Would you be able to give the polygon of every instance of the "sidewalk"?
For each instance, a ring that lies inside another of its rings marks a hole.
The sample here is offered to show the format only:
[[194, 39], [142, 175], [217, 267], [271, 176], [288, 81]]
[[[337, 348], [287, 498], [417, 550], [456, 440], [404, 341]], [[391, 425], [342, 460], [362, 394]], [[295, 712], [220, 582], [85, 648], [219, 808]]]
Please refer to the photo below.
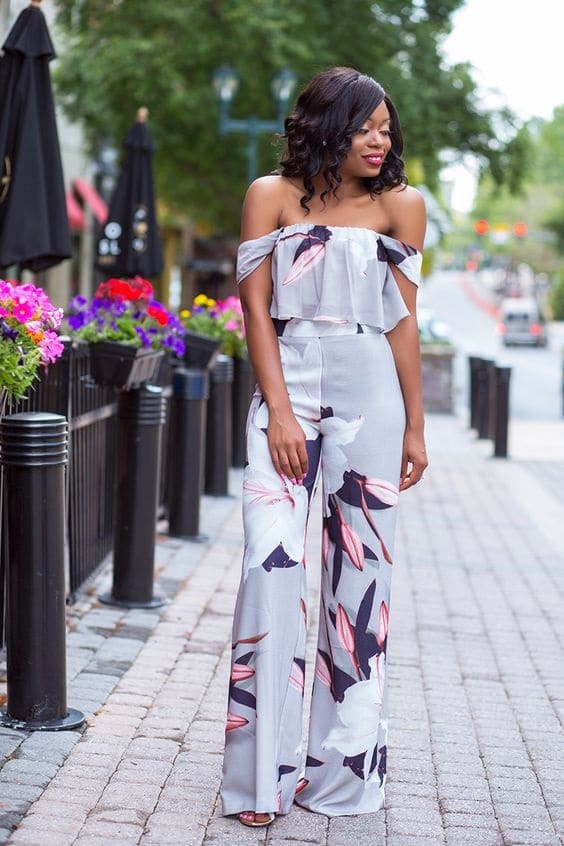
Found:
[[[217, 805], [230, 649], [231, 615], [239, 577], [241, 550], [240, 505], [238, 498], [207, 498], [201, 513], [210, 544], [182, 543], [158, 537], [156, 593], [168, 595], [170, 603], [159, 611], [126, 611], [97, 604], [97, 596], [109, 589], [108, 569], [71, 610], [69, 622], [69, 705], [87, 712], [88, 724], [83, 731], [31, 734], [0, 729], [0, 842], [28, 846], [127, 846], [230, 846], [234, 844], [280, 846], [550, 846], [564, 843], [564, 526], [564, 455], [553, 450], [564, 441], [559, 423], [541, 433], [542, 450], [532, 431], [511, 431], [512, 461], [490, 459], [491, 444], [478, 443], [457, 417], [430, 415], [427, 423], [431, 465], [422, 483], [402, 500], [392, 597], [389, 676], [391, 709], [386, 810], [374, 815], [331, 819], [296, 808], [269, 829], [246, 829], [235, 820], [220, 817]], [[319, 522], [316, 517], [310, 530], [311, 611], [316, 618], [316, 549], [319, 543]], [[240, 471], [232, 476], [232, 491], [239, 492]], [[310, 667], [315, 635], [310, 635]]]

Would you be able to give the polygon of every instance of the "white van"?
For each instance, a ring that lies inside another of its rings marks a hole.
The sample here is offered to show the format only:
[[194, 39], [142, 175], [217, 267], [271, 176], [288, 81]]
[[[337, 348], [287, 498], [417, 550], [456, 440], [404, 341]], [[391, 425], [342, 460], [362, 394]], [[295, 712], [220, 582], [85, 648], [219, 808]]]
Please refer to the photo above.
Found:
[[506, 346], [515, 345], [532, 345], [544, 348], [547, 344], [547, 335], [545, 322], [535, 299], [526, 297], [510, 297], [502, 300], [499, 313], [499, 320], [496, 328], [497, 334], [501, 336], [502, 343]]

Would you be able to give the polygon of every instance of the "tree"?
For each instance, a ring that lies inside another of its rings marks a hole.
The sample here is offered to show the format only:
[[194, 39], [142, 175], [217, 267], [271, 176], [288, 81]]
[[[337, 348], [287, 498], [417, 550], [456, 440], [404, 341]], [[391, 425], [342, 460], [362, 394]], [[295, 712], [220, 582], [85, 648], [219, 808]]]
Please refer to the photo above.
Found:
[[564, 145], [564, 106], [560, 106], [555, 111], [551, 120], [533, 119], [516, 137], [513, 143], [522, 145], [522, 178], [519, 192], [511, 192], [509, 185], [498, 187], [489, 174], [485, 174], [480, 182], [473, 214], [474, 219], [487, 218], [493, 231], [499, 226], [505, 226], [510, 233], [512, 224], [520, 220], [525, 221], [528, 228], [527, 237], [519, 239], [510, 236], [508, 243], [495, 246], [496, 253], [505, 253], [515, 261], [525, 261], [537, 271], [551, 272], [562, 268], [562, 257], [564, 249], [564, 163], [561, 152]]
[[[55, 77], [62, 104], [70, 118], [82, 122], [93, 155], [104, 141], [119, 145], [141, 104], [148, 106], [158, 148], [155, 163], [159, 194], [168, 206], [224, 232], [236, 233], [241, 200], [245, 189], [245, 137], [217, 136], [217, 107], [210, 87], [213, 70], [224, 61], [240, 71], [242, 85], [233, 109], [234, 116], [274, 115], [269, 90], [271, 76], [284, 65], [299, 73], [301, 85], [317, 71], [335, 64], [349, 64], [377, 77], [390, 92], [400, 111], [407, 141], [406, 156], [424, 162], [425, 180], [432, 188], [437, 183], [442, 149], [474, 153], [490, 167], [496, 181], [510, 180], [515, 173], [514, 122], [510, 112], [479, 111], [474, 83], [467, 65], [445, 66], [440, 50], [441, 41], [449, 31], [451, 16], [463, 0], [382, 0], [377, 5], [370, 0], [324, 0], [323, 4], [302, 0], [115, 0], [55, 0], [65, 45]], [[280, 149], [272, 140], [264, 138], [259, 152], [262, 173], [274, 168]]]

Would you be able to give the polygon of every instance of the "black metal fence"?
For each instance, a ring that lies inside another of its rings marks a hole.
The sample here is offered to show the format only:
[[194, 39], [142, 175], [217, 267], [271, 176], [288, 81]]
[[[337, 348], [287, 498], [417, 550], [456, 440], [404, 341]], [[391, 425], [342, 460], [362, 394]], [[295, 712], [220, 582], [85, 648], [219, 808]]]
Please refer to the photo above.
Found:
[[[29, 391], [29, 399], [5, 411], [12, 414], [21, 411], [43, 411], [64, 415], [69, 422], [69, 459], [66, 478], [67, 506], [66, 572], [67, 594], [72, 602], [77, 590], [95, 571], [112, 549], [114, 541], [114, 519], [116, 492], [116, 460], [118, 444], [117, 396], [113, 388], [100, 386], [90, 377], [90, 348], [88, 344], [67, 342], [63, 356], [43, 373], [34, 390]], [[155, 381], [163, 390], [167, 408], [162, 437], [159, 502], [159, 516], [167, 516], [166, 504], [170, 496], [168, 472], [179, 444], [171, 442], [175, 435], [170, 426], [170, 408], [172, 400], [173, 367], [166, 356]], [[247, 407], [254, 387], [254, 379], [246, 361], [238, 360], [235, 370], [240, 376], [235, 381], [238, 401], [232, 406], [237, 415], [233, 425], [236, 441], [233, 457], [234, 466], [242, 466], [242, 441]], [[4, 593], [6, 566], [5, 544], [2, 540], [0, 551], [0, 647], [4, 641]], [[231, 431], [231, 390], [228, 402], [224, 401], [222, 415], [226, 420], [215, 419], [218, 415], [211, 415], [208, 422]], [[5, 520], [3, 515], [0, 522], [1, 538], [5, 539]], [[5, 503], [11, 492], [5, 489], [3, 499]], [[210, 494], [225, 493], [220, 491], [205, 489]], [[225, 449], [224, 462], [230, 460]], [[212, 440], [217, 440], [216, 433], [212, 432]]]
[[[67, 543], [67, 589], [71, 598], [78, 588], [97, 568], [112, 548], [117, 436], [116, 416], [117, 404], [113, 389], [99, 386], [92, 381], [89, 375], [89, 346], [85, 344], [72, 345], [68, 342], [63, 356], [44, 372], [27, 400], [11, 407], [9, 413], [39, 410], [65, 415], [69, 422], [69, 460], [66, 483], [67, 487], [68, 530]], [[1, 543], [0, 558], [0, 646], [4, 639], [4, 592], [6, 565], [5, 543]], [[2, 538], [5, 538], [4, 516], [2, 518]], [[4, 490], [4, 500], [10, 495], [9, 490]]]

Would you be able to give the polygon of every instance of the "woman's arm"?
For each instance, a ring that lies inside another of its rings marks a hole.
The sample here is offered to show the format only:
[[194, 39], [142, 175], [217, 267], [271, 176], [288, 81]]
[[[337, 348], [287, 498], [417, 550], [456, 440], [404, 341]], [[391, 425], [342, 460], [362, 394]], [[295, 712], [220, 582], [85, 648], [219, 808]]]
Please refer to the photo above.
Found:
[[[421, 362], [419, 336], [416, 313], [416, 303], [417, 287], [404, 276], [398, 268], [390, 266], [410, 314], [399, 322], [387, 335], [392, 350], [404, 400], [406, 420], [400, 478], [400, 491], [406, 490], [420, 480], [425, 469], [428, 465], [424, 440], [424, 416], [422, 395]], [[400, 240], [422, 250], [425, 231], [426, 218], [423, 197], [414, 189], [408, 188], [395, 194], [393, 235]]]
[[[276, 472], [300, 483], [307, 472], [307, 455], [304, 432], [296, 419], [290, 401], [281, 364], [278, 341], [270, 313], [272, 293], [271, 260], [269, 255], [253, 273], [240, 283], [239, 292], [244, 314], [248, 353], [258, 384], [269, 410], [269, 420], [267, 434], [270, 453]], [[281, 177], [264, 177], [252, 183], [247, 192], [242, 212], [241, 241], [257, 238], [278, 228], [280, 207], [278, 182]]]

